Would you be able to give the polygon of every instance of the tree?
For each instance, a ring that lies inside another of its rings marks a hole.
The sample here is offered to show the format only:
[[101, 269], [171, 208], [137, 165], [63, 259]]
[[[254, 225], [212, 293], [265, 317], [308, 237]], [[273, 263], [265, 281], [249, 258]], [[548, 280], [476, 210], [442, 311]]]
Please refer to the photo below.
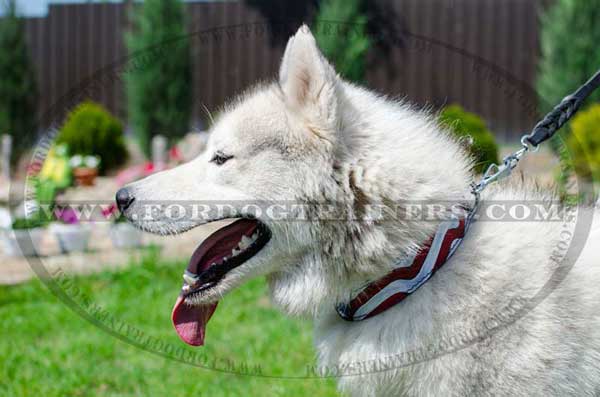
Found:
[[[558, 0], [542, 15], [541, 36], [541, 59], [537, 85], [540, 101], [540, 110], [546, 113], [564, 97], [575, 90], [600, 68], [600, 30], [597, 25], [600, 20], [600, 0]], [[600, 101], [600, 92], [595, 92], [588, 102]]]
[[36, 120], [37, 100], [37, 87], [34, 70], [29, 55], [27, 47], [23, 20], [17, 16], [15, 0], [4, 0], [3, 5], [4, 16], [0, 20], [0, 135], [6, 133], [13, 136], [13, 147], [11, 159], [13, 165], [20, 157], [34, 142], [37, 136]]
[[166, 136], [171, 144], [188, 131], [192, 101], [191, 82], [192, 78], [190, 48], [186, 27], [183, 5], [180, 0], [145, 0], [143, 4], [135, 9], [132, 31], [126, 34], [126, 43], [130, 54], [133, 58], [131, 66], [125, 76], [129, 119], [142, 150], [149, 156], [151, 149], [151, 138], [158, 134]]
[[319, 11], [313, 29], [318, 45], [328, 59], [334, 63], [336, 69], [344, 78], [356, 82], [360, 82], [364, 80], [366, 65], [366, 54], [372, 42], [367, 34], [367, 17], [364, 9], [365, 5], [362, 0], [324, 0], [320, 5]]

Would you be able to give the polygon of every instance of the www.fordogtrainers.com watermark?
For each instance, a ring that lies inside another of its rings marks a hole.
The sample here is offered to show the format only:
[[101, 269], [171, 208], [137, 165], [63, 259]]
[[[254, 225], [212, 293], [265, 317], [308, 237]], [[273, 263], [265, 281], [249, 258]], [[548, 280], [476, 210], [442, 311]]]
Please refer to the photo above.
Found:
[[[166, 201], [157, 202], [145, 201], [136, 202], [135, 209], [127, 215], [130, 220], [143, 222], [159, 220], [171, 222], [203, 222], [227, 218], [250, 217], [273, 222], [284, 221], [344, 221], [367, 222], [404, 221], [442, 221], [457, 216], [463, 216], [471, 210], [470, 204], [459, 204], [455, 202], [407, 201], [382, 204], [367, 204], [357, 208], [349, 203], [277, 201]], [[565, 222], [569, 217], [569, 207], [558, 201], [541, 201], [504, 200], [492, 201], [486, 200], [478, 205], [474, 220], [482, 222]], [[93, 222], [114, 221], [121, 215], [112, 201], [73, 201], [59, 204], [31, 204], [25, 209], [30, 219], [42, 218], [52, 220], [60, 220], [68, 216], [76, 222]]]

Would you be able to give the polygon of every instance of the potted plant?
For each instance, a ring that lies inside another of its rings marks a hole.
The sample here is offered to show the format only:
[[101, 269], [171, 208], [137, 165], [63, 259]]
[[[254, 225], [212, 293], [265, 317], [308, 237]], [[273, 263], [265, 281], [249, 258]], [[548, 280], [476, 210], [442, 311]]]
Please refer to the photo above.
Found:
[[84, 251], [87, 249], [91, 232], [90, 228], [86, 225], [80, 223], [77, 214], [74, 209], [70, 207], [55, 210], [55, 215], [58, 222], [52, 223], [50, 226], [50, 230], [56, 235], [60, 248], [63, 253], [67, 253], [77, 251]]
[[41, 251], [41, 244], [44, 233], [44, 227], [48, 224], [48, 220], [43, 217], [38, 213], [35, 213], [28, 218], [19, 218], [14, 220], [11, 225], [10, 229], [4, 229], [2, 235], [2, 240], [4, 252], [10, 256], [37, 256]]
[[125, 249], [138, 247], [142, 245], [142, 232], [127, 221], [117, 209], [115, 204], [112, 204], [107, 210], [103, 212], [104, 216], [108, 219], [112, 219], [112, 223], [109, 230], [109, 235], [111, 239], [113, 246], [120, 249]]
[[71, 158], [69, 163], [73, 170], [73, 175], [78, 186], [93, 186], [98, 175], [98, 167], [100, 163], [100, 159], [96, 156], [90, 156], [92, 155], [84, 156], [80, 155], [76, 155]]

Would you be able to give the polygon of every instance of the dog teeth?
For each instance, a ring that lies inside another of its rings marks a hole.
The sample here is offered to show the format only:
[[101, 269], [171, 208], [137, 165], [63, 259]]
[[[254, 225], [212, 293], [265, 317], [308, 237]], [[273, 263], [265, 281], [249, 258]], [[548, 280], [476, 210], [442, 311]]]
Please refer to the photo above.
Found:
[[186, 273], [184, 273], [183, 276], [184, 282], [189, 286], [193, 285], [198, 279], [198, 277], [197, 276]]
[[232, 251], [232, 256], [236, 256], [240, 254], [241, 252], [241, 250], [237, 249], [234, 248]]
[[238, 246], [241, 250], [245, 250], [246, 249], [251, 245], [253, 241], [248, 237], [246, 236], [242, 236], [242, 238], [238, 245]]

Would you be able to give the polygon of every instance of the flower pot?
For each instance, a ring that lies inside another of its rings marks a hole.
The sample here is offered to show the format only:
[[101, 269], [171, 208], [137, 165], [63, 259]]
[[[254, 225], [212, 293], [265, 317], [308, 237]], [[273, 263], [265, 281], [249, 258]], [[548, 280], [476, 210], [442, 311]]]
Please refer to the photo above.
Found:
[[78, 167], [73, 169], [73, 175], [78, 186], [94, 186], [95, 180], [98, 175], [98, 168]]
[[34, 256], [39, 255], [44, 229], [40, 228], [34, 228], [32, 229], [7, 230], [1, 234], [0, 240], [1, 240], [4, 253], [9, 256]]
[[91, 231], [87, 225], [75, 224], [64, 224], [54, 223], [50, 225], [51, 231], [56, 235], [60, 248], [63, 253], [78, 251], [85, 251], [87, 248]]
[[110, 226], [109, 234], [113, 245], [116, 248], [122, 249], [138, 247], [142, 244], [142, 234], [140, 230], [136, 228], [132, 225], [128, 223], [116, 223]]

